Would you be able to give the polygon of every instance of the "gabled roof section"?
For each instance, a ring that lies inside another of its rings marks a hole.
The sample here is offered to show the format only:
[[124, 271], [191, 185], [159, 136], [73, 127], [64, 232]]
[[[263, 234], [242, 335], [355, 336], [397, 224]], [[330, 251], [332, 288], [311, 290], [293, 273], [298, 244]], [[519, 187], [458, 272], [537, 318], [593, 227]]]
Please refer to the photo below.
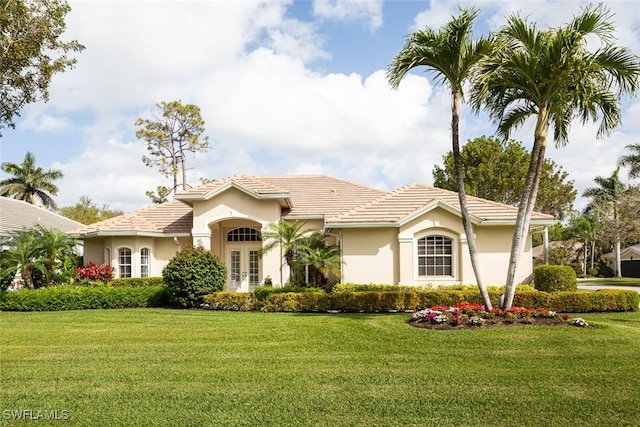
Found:
[[189, 236], [193, 225], [193, 211], [191, 206], [178, 200], [175, 200], [155, 205], [150, 207], [95, 223], [79, 227], [68, 232], [72, 236], [81, 237], [132, 235], [165, 237], [176, 236]]
[[278, 176], [264, 176], [259, 178], [270, 184], [284, 189], [290, 193], [295, 205], [285, 216], [290, 217], [330, 217], [349, 210], [387, 194], [387, 192], [324, 175], [280, 175]]
[[192, 188], [176, 193], [175, 198], [179, 200], [208, 200], [225, 191], [230, 188], [235, 188], [257, 199], [281, 199], [283, 207], [292, 207], [293, 203], [290, 194], [284, 189], [280, 188], [262, 180], [261, 178], [241, 175], [237, 175], [219, 180], [215, 180], [207, 184]]
[[178, 200], [206, 200], [232, 187], [239, 189], [257, 198], [281, 198], [289, 202], [281, 205], [288, 210], [283, 214], [287, 217], [296, 218], [322, 218], [326, 216], [333, 216], [375, 199], [388, 193], [383, 191], [324, 175], [290, 175], [252, 176], [237, 175], [219, 180], [175, 194]]
[[[363, 225], [399, 225], [438, 207], [445, 209], [460, 216], [458, 193], [442, 189], [419, 184], [412, 184], [400, 188], [382, 197], [346, 212], [327, 219], [327, 227], [333, 227]], [[467, 195], [467, 202], [472, 221], [477, 224], [515, 224], [517, 213], [516, 207], [495, 202]], [[551, 224], [555, 220], [552, 216], [535, 212], [532, 216], [532, 223]]]
[[8, 235], [12, 232], [30, 228], [39, 225], [57, 229], [61, 231], [66, 232], [83, 225], [78, 222], [67, 218], [38, 206], [21, 201], [5, 197], [0, 197], [0, 235], [4, 236]]

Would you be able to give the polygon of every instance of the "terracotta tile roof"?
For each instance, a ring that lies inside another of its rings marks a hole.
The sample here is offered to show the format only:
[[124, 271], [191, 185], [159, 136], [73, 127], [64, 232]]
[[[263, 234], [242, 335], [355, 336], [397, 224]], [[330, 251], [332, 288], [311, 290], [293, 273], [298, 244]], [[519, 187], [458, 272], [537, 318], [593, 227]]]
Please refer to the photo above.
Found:
[[309, 216], [329, 216], [336, 215], [386, 194], [386, 192], [324, 175], [290, 175], [250, 176], [238, 175], [219, 180], [175, 194], [176, 198], [188, 200], [196, 198], [206, 198], [208, 194], [214, 194], [233, 182], [259, 195], [280, 195], [284, 198], [289, 197], [292, 202], [290, 209], [285, 215], [302, 217]]
[[155, 205], [133, 212], [88, 225], [83, 226], [70, 231], [69, 234], [80, 237], [88, 235], [145, 234], [171, 235], [184, 234], [190, 234], [193, 224], [193, 211], [191, 205], [175, 200]]
[[389, 193], [383, 191], [324, 175], [281, 175], [279, 176], [266, 176], [260, 177], [261, 180], [288, 191], [292, 196], [294, 207], [286, 214], [290, 216], [312, 216], [316, 215], [331, 216], [339, 214]]
[[[420, 184], [413, 184], [402, 187], [375, 200], [338, 215], [327, 219], [327, 223], [337, 226], [347, 224], [378, 223], [396, 223], [430, 205], [440, 201], [459, 211], [458, 193]], [[471, 196], [467, 196], [467, 200], [470, 214], [479, 222], [489, 221], [496, 222], [515, 222], [517, 211], [516, 207], [494, 202]], [[553, 217], [549, 215], [534, 212], [532, 220], [552, 221]]]
[[7, 235], [12, 232], [27, 228], [27, 229], [39, 224], [45, 226], [54, 228], [64, 232], [74, 229], [82, 225], [82, 224], [53, 212], [47, 210], [41, 207], [30, 204], [23, 201], [0, 196], [0, 235]]
[[215, 180], [209, 183], [182, 191], [176, 193], [176, 198], [180, 199], [183, 196], [200, 196], [204, 197], [210, 193], [214, 193], [218, 190], [233, 182], [253, 192], [261, 195], [270, 194], [281, 194], [286, 193], [286, 190], [273, 185], [261, 179], [261, 177], [256, 177], [241, 175], [237, 175], [217, 180]]

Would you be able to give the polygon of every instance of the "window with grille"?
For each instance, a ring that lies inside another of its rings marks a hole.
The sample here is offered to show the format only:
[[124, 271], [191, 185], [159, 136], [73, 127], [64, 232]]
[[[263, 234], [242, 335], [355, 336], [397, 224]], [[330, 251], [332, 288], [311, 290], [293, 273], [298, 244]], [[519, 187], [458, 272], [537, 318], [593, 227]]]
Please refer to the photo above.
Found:
[[142, 248], [140, 252], [140, 277], [149, 277], [150, 252], [150, 248]]
[[453, 247], [452, 240], [444, 236], [426, 236], [417, 240], [418, 272], [418, 276], [453, 276]]
[[127, 277], [131, 277], [132, 267], [132, 262], [131, 249], [127, 248], [122, 248], [118, 250], [118, 267], [119, 277], [123, 278]]
[[261, 241], [261, 236], [259, 231], [252, 228], [246, 227], [240, 227], [227, 232], [227, 242], [250, 242]]

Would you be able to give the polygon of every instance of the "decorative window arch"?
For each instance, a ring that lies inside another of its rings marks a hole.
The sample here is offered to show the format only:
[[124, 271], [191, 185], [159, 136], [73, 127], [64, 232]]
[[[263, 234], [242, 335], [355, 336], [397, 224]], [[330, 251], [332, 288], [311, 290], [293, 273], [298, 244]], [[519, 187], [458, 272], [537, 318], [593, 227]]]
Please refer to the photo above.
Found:
[[140, 277], [149, 277], [150, 272], [151, 252], [150, 248], [144, 247], [140, 249]]
[[456, 278], [456, 249], [457, 245], [456, 240], [453, 236], [446, 235], [449, 233], [435, 232], [434, 233], [420, 236], [416, 240], [416, 254], [417, 276], [421, 278], [431, 277], [446, 278]]
[[253, 228], [247, 227], [239, 227], [232, 230], [227, 233], [227, 242], [257, 242], [261, 241], [261, 235], [259, 231]]
[[126, 247], [122, 247], [117, 250], [118, 272], [118, 277], [123, 278], [128, 277], [132, 277], [132, 252], [131, 248]]

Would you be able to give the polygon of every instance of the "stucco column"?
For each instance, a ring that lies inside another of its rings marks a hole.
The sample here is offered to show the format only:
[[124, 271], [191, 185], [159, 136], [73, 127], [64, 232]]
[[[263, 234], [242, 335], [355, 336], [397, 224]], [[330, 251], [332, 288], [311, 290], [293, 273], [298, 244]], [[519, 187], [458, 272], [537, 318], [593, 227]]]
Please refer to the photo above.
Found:
[[205, 228], [192, 228], [191, 232], [193, 239], [193, 246], [195, 247], [202, 246], [205, 250], [210, 251], [211, 249], [211, 230], [207, 227]]
[[399, 235], [398, 239], [399, 247], [399, 271], [398, 284], [412, 284], [414, 281], [414, 271], [413, 237], [411, 236], [403, 236]]

